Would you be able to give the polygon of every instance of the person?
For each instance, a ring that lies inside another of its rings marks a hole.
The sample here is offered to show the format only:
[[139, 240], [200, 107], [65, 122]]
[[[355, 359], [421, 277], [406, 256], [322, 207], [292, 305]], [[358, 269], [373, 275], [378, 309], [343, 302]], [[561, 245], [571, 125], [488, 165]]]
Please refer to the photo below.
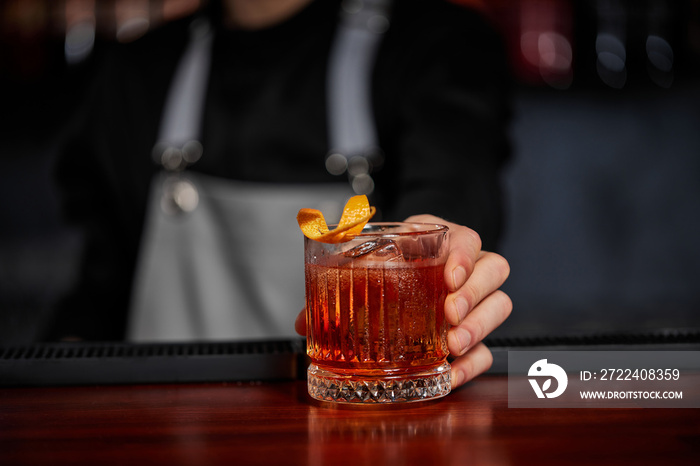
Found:
[[[175, 170], [168, 170], [170, 148], [158, 148], [156, 165], [152, 160], [153, 148], [158, 146], [183, 57], [190, 55], [193, 18], [167, 24], [135, 42], [109, 51], [102, 59], [85, 110], [69, 131], [56, 169], [67, 218], [86, 229], [83, 266], [76, 289], [58, 304], [46, 338], [121, 339], [133, 331], [134, 307], [166, 312], [166, 320], [177, 312], [169, 307], [195, 308], [214, 292], [234, 288], [233, 281], [200, 273], [200, 256], [214, 260], [231, 255], [230, 265], [240, 268], [240, 293], [252, 309], [277, 288], [266, 283], [269, 272], [287, 262], [268, 251], [273, 260], [255, 283], [256, 263], [277, 241], [263, 235], [283, 229], [270, 219], [289, 209], [285, 201], [323, 197], [329, 185], [336, 198], [349, 183], [327, 168], [329, 145], [325, 83], [331, 45], [337, 30], [341, 0], [229, 0], [212, 3], [205, 13], [213, 37], [205, 64], [190, 69], [207, 69], [200, 116], [195, 110], [174, 113], [196, 117], [197, 139], [190, 162], [184, 163], [189, 149], [183, 144]], [[451, 326], [447, 341], [454, 357], [453, 379], [458, 386], [490, 367], [490, 352], [480, 341], [505, 320], [513, 307], [508, 296], [499, 289], [509, 273], [507, 261], [495, 252], [501, 225], [499, 174], [507, 155], [508, 75], [502, 45], [497, 35], [476, 11], [433, 0], [402, 0], [391, 5], [390, 27], [383, 29], [371, 75], [372, 114], [382, 158], [373, 161], [371, 198], [380, 218], [445, 223], [450, 227], [451, 247], [444, 278], [450, 290], [445, 311]], [[153, 233], [194, 219], [209, 214], [217, 228], [225, 223], [226, 236], [215, 230], [201, 230], [198, 222], [171, 237]], [[256, 308], [242, 325], [258, 318], [257, 328], [274, 328], [274, 318]], [[201, 247], [228, 237], [210, 253], [201, 253]], [[165, 293], [150, 284], [166, 285], [174, 279], [179, 284]], [[138, 287], [150, 259], [149, 285]], [[304, 317], [301, 313], [292, 326], [304, 334]], [[225, 198], [228, 204], [239, 203], [233, 212], [218, 201]], [[297, 198], [298, 188], [312, 195]], [[226, 316], [238, 314], [227, 304]], [[185, 324], [200, 317], [184, 315]], [[161, 220], [151, 221], [156, 210]], [[213, 332], [225, 327], [214, 323]], [[275, 210], [263, 218], [258, 213]]]

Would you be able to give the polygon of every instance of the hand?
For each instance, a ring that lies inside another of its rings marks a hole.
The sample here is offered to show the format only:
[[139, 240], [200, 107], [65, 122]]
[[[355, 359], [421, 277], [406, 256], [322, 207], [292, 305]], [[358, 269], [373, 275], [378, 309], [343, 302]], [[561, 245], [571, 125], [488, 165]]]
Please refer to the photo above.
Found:
[[[481, 240], [478, 234], [469, 228], [445, 221], [432, 215], [420, 215], [410, 217], [405, 221], [425, 223], [437, 223], [447, 225], [450, 230], [450, 247], [446, 264], [444, 278], [449, 291], [445, 304], [445, 315], [448, 322], [453, 327], [448, 330], [447, 342], [450, 353], [457, 358], [452, 363], [452, 387], [456, 388], [489, 369], [493, 361], [492, 353], [481, 341], [510, 315], [512, 303], [508, 295], [499, 289], [509, 275], [510, 269], [508, 262], [501, 256], [491, 252], [481, 251]], [[306, 335], [306, 316], [303, 310], [298, 316], [295, 323], [295, 330], [301, 335]]]
[[512, 310], [512, 303], [508, 295], [499, 289], [509, 275], [510, 267], [507, 261], [498, 254], [481, 250], [481, 240], [478, 234], [469, 228], [445, 221], [432, 215], [420, 215], [407, 218], [407, 222], [436, 223], [448, 225], [450, 232], [450, 247], [445, 269], [445, 281], [449, 291], [445, 304], [445, 316], [451, 326], [447, 336], [449, 352], [457, 358], [452, 362], [452, 387], [455, 388], [470, 380], [489, 369], [493, 361], [492, 352], [480, 341], [506, 320]]

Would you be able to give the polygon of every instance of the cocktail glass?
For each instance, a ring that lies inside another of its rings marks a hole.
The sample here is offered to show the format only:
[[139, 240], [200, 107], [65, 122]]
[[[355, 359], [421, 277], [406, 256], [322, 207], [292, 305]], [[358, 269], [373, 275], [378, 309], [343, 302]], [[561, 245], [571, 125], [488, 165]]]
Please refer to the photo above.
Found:
[[444, 303], [447, 291], [444, 279], [444, 267], [448, 250], [448, 228], [442, 225], [410, 223], [370, 223], [358, 235], [348, 242], [328, 244], [305, 238], [306, 315], [307, 319], [307, 353], [311, 360], [308, 370], [308, 392], [314, 399], [344, 403], [381, 403], [406, 402], [433, 399], [447, 395], [451, 388], [446, 335], [448, 327], [444, 314]]

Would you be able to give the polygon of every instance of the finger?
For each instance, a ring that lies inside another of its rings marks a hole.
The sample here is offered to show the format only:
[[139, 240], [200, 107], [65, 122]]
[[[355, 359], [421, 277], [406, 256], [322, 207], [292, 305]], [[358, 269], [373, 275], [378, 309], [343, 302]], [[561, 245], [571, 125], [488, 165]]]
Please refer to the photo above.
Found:
[[507, 261], [500, 255], [489, 252], [481, 252], [470, 277], [459, 290], [448, 295], [445, 302], [445, 315], [447, 320], [451, 325], [456, 326], [462, 322], [470, 311], [474, 308], [486, 297], [502, 286], [510, 272], [510, 267]]
[[418, 215], [413, 215], [405, 219], [404, 221], [410, 223], [422, 223], [447, 224], [447, 222], [440, 218], [433, 215], [427, 214], [420, 214]]
[[479, 235], [475, 231], [465, 227], [455, 225], [450, 227], [450, 245], [449, 252], [445, 266], [445, 282], [450, 292], [458, 290], [465, 284], [467, 280], [472, 274], [480, 253], [482, 243]]
[[304, 308], [298, 315], [295, 320], [295, 330], [298, 334], [302, 336], [306, 336], [307, 332], [306, 319], [306, 311]]
[[452, 389], [456, 388], [479, 375], [487, 371], [491, 366], [493, 362], [493, 357], [491, 352], [483, 343], [479, 343], [464, 355], [454, 360], [451, 364], [451, 383]]
[[488, 296], [476, 306], [462, 322], [461, 324], [448, 330], [447, 338], [448, 348], [453, 355], [458, 356], [465, 354], [468, 350], [476, 345], [491, 332], [505, 321], [512, 311], [512, 302], [509, 296], [501, 290], [497, 290]]
[[453, 292], [462, 287], [472, 272], [479, 255], [482, 244], [481, 239], [478, 233], [470, 228], [446, 221], [438, 217], [431, 215], [416, 215], [405, 220], [411, 222], [434, 223], [443, 224], [449, 227], [450, 242], [448, 256], [445, 267], [445, 281], [448, 287], [449, 291]]

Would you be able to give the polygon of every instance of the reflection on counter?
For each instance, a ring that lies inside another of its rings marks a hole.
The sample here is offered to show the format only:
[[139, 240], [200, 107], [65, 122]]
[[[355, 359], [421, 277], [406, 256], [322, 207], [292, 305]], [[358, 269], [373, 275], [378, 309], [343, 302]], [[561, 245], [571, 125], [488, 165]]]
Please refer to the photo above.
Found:
[[[468, 410], [459, 405], [443, 403], [435, 401], [376, 407], [336, 406], [331, 408], [326, 404], [317, 403], [310, 407], [308, 417], [308, 464], [327, 464], [337, 461], [339, 450], [346, 446], [347, 454], [358, 460], [358, 464], [366, 463], [379, 464], [433, 464], [456, 465], [481, 464], [511, 464], [506, 454], [497, 449], [485, 448], [485, 441], [492, 436], [493, 411], [486, 402], [481, 409], [470, 406]], [[421, 450], [421, 457], [407, 457], [406, 445], [419, 445], [424, 443], [426, 448]], [[454, 448], [455, 440], [460, 442], [460, 448]]]

